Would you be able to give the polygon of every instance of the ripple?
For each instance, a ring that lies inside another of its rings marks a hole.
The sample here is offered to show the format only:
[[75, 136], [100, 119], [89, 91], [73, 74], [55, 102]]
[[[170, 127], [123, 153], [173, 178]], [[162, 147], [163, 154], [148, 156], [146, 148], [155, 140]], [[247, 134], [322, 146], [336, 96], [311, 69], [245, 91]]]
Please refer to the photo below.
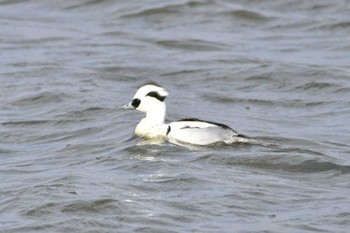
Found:
[[14, 4], [19, 3], [25, 2], [27, 0], [2, 0], [4, 1], [0, 1], [0, 5]]
[[43, 92], [41, 93], [24, 97], [14, 101], [12, 101], [6, 105], [18, 107], [30, 107], [32, 106], [45, 104], [58, 103], [62, 102], [62, 101], [68, 96], [62, 93], [60, 94], [49, 92]]
[[162, 41], [157, 41], [157, 44], [167, 48], [171, 48], [180, 49], [191, 51], [199, 51], [203, 52], [208, 51], [217, 51], [224, 50], [226, 46], [222, 44], [214, 43], [206, 41], [198, 40], [164, 40]]
[[293, 99], [289, 100], [283, 99], [278, 100], [274, 99], [269, 99], [243, 98], [231, 97], [223, 94], [215, 93], [211, 93], [209, 94], [203, 94], [202, 98], [209, 101], [213, 103], [228, 104], [243, 104], [247, 105], [266, 106], [282, 106], [292, 108], [314, 107], [319, 106], [326, 106], [334, 103], [331, 101], [313, 101], [301, 99]]
[[250, 21], [258, 21], [262, 22], [270, 19], [270, 17], [268, 17], [258, 12], [249, 10], [241, 9], [237, 10], [233, 10], [225, 13], [228, 14], [229, 14], [238, 19]]
[[222, 94], [214, 93], [209, 93], [211, 94], [206, 94], [202, 96], [202, 98], [211, 102], [216, 103], [235, 103], [254, 104], [268, 106], [276, 105], [278, 101], [274, 100], [255, 99], [251, 98], [236, 98], [228, 96], [226, 96]]
[[31, 39], [11, 40], [11, 44], [15, 46], [19, 46], [24, 47], [29, 46], [40, 45], [49, 44], [53, 44], [57, 42], [64, 41], [70, 38], [68, 37], [53, 36], [51, 37], [39, 38]]
[[349, 31], [350, 29], [350, 21], [342, 21], [344, 22], [329, 23], [325, 23], [321, 25], [313, 27], [311, 30], [312, 31], [320, 30], [321, 31], [337, 31], [342, 32]]
[[[0, 0], [1, 50], [0, 125], [0, 190], [4, 197], [0, 201], [1, 231], [8, 232], [230, 232], [235, 227], [242, 232], [262, 231], [276, 232], [282, 229], [288, 232], [327, 230], [331, 232], [346, 231], [349, 217], [349, 176], [349, 92], [350, 88], [348, 63], [349, 51], [349, 19], [348, 4], [343, 1], [275, 1], [179, 0], [125, 1], [99, 0], [50, 1]], [[168, 120], [175, 120], [192, 112], [196, 116], [211, 119], [216, 112], [222, 122], [238, 121], [241, 132], [253, 137], [254, 143], [207, 147], [194, 150], [165, 143], [150, 145], [142, 144], [143, 140], [132, 135], [135, 125], [144, 114], [125, 112], [115, 108], [131, 98], [138, 85], [143, 84], [151, 79], [170, 90]]]
[[144, 9], [136, 12], [127, 14], [122, 16], [123, 17], [127, 18], [136, 17], [142, 17], [154, 15], [163, 14], [170, 14], [175, 13], [177, 12], [176, 8], [178, 7], [172, 5], [168, 5], [166, 6], [148, 9]]
[[[101, 4], [103, 1], [102, 2], [99, 0], [86, 0], [79, 3], [73, 3], [75, 2], [71, 3], [71, 1], [68, 5], [64, 6], [64, 9], [70, 10], [83, 7], [97, 5], [97, 4]], [[66, 4], [69, 2], [62, 2]]]
[[109, 112], [111, 110], [107, 108], [97, 107], [89, 107], [81, 110], [77, 110], [71, 111], [70, 112], [58, 115], [57, 117], [65, 119], [58, 121], [58, 123], [61, 123], [67, 121], [71, 121], [71, 119], [76, 120], [89, 119], [87, 118], [95, 117], [98, 115], [105, 114]]
[[198, 6], [208, 4], [204, 1], [183, 1], [185, 2], [181, 3], [170, 4], [170, 2], [167, 3], [163, 2], [161, 4], [153, 6], [154, 7], [145, 7], [145, 9], [134, 10], [134, 11], [123, 15], [122, 17], [128, 18], [135, 17], [144, 17], [162, 14], [168, 15], [170, 14], [179, 13], [182, 8], [187, 8], [185, 7], [193, 8]]
[[343, 89], [343, 86], [339, 84], [332, 83], [326, 82], [309, 82], [295, 87], [294, 90], [298, 91], [299, 90], [305, 91], [314, 90], [330, 90], [334, 92], [336, 92], [341, 89]]
[[[258, 157], [252, 158], [240, 158], [230, 159], [226, 158], [222, 160], [228, 165], [241, 166], [245, 166], [264, 170], [268, 170], [276, 172], [301, 173], [319, 173], [331, 171], [336, 171], [342, 174], [346, 174], [350, 173], [350, 166], [344, 165], [340, 165], [333, 162], [325, 161], [318, 159], [308, 159], [302, 156], [293, 156], [285, 154], [286, 155], [266, 155]], [[211, 160], [217, 160], [212, 158], [211, 158]]]
[[79, 212], [83, 211], [84, 212], [99, 213], [103, 213], [107, 211], [111, 211], [111, 212], [115, 211], [116, 207], [120, 206], [120, 202], [117, 201], [112, 199], [96, 199], [98, 200], [83, 201], [79, 201], [69, 204], [65, 205], [61, 210], [63, 212], [67, 212], [71, 213], [75, 212]]
[[35, 140], [37, 144], [38, 143], [47, 143], [61, 141], [66, 141], [69, 139], [79, 138], [84, 136], [88, 136], [92, 134], [95, 134], [101, 131], [103, 129], [96, 127], [88, 127], [86, 128], [73, 130], [69, 132], [50, 133], [42, 136], [40, 136]]
[[8, 126], [20, 126], [35, 125], [39, 125], [51, 123], [53, 121], [45, 120], [30, 120], [26, 121], [12, 121], [0, 123], [3, 125]]

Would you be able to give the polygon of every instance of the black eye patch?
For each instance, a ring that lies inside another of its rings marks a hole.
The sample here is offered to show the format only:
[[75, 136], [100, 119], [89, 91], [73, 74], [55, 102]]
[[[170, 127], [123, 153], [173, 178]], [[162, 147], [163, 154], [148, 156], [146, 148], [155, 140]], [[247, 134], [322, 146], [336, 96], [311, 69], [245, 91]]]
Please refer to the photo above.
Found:
[[159, 100], [160, 101], [164, 101], [166, 96], [162, 96], [158, 94], [160, 93], [153, 91], [151, 92], [149, 92], [146, 96], [154, 97], [155, 98]]
[[137, 99], [133, 99], [131, 103], [131, 105], [135, 108], [136, 108], [140, 105], [141, 101], [140, 99], [136, 98]]

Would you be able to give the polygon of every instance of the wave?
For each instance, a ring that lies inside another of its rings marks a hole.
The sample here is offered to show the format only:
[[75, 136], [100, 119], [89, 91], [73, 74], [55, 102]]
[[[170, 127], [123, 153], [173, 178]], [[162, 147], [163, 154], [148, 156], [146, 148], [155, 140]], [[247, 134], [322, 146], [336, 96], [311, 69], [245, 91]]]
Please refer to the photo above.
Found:
[[312, 27], [310, 30], [313, 31], [335, 31], [344, 32], [349, 32], [350, 30], [350, 21], [341, 21], [343, 22], [329, 23], [324, 23], [320, 25]]
[[311, 81], [297, 86], [293, 88], [296, 91], [307, 91], [316, 90], [320, 90], [325, 91], [323, 90], [328, 90], [334, 93], [344, 88], [344, 86], [336, 83], [326, 82]]
[[220, 43], [216, 43], [208, 41], [200, 40], [194, 40], [189, 39], [185, 40], [160, 40], [156, 42], [158, 46], [159, 45], [168, 48], [172, 48], [181, 49], [189, 51], [200, 51], [204, 52], [211, 51], [224, 51], [226, 47], [226, 45]]
[[[337, 175], [338, 174], [346, 174], [350, 173], [350, 164], [344, 164], [339, 160], [331, 156], [330, 151], [339, 150], [343, 151], [348, 149], [347, 145], [338, 143], [322, 142], [316, 142], [308, 139], [273, 137], [257, 137], [251, 139], [255, 142], [246, 144], [234, 144], [211, 148], [220, 150], [220, 153], [204, 152], [192, 160], [195, 161], [209, 161], [213, 164], [222, 164], [230, 166], [241, 166], [280, 173], [280, 172], [293, 173], [315, 173], [332, 172], [327, 174]], [[251, 152], [256, 151], [257, 155]], [[233, 153], [232, 149], [236, 150]]]
[[268, 20], [272, 19], [272, 17], [266, 16], [263, 14], [256, 11], [251, 10], [239, 9], [235, 9], [237, 10], [233, 10], [222, 12], [226, 15], [228, 15], [232, 16], [237, 19], [248, 21], [257, 21], [264, 22]]
[[268, 106], [282, 106], [292, 108], [303, 108], [307, 107], [326, 106], [334, 103], [331, 101], [313, 101], [301, 99], [281, 99], [253, 98], [232, 97], [224, 94], [216, 93], [210, 93], [208, 94], [204, 94], [201, 98], [210, 102], [215, 103], [229, 103], [234, 104], [236, 103], [249, 105]]
[[214, 164], [225, 164], [231, 166], [241, 166], [248, 167], [261, 170], [266, 170], [275, 172], [300, 173], [319, 173], [331, 171], [336, 172], [339, 174], [346, 174], [350, 173], [350, 165], [344, 165], [331, 161], [327, 161], [322, 153], [316, 151], [299, 149], [293, 149], [283, 153], [274, 152], [272, 151], [264, 155], [260, 155], [255, 157], [250, 156], [248, 157], [240, 156], [236, 157], [228, 154], [228, 155], [224, 157], [215, 155], [211, 156], [202, 156], [204, 157], [196, 160], [210, 160]]
[[68, 97], [66, 94], [60, 93], [59, 94], [50, 92], [43, 92], [41, 93], [27, 96], [19, 98], [18, 100], [10, 101], [7, 105], [7, 106], [24, 107], [31, 107], [31, 106], [44, 104], [57, 103], [61, 102], [67, 97]]
[[241, 161], [236, 165], [242, 165], [246, 166], [253, 167], [265, 170], [265, 169], [269, 170], [282, 171], [294, 173], [311, 173], [324, 172], [328, 171], [333, 170], [339, 171], [341, 174], [345, 174], [350, 173], [350, 166], [344, 165], [340, 165], [332, 162], [324, 161], [319, 161], [318, 159], [314, 159], [299, 161], [295, 163], [288, 162], [282, 160], [286, 160], [285, 156], [268, 158], [263, 156], [262, 158], [243, 161]]
[[169, 15], [167, 14], [179, 13], [182, 8], [187, 8], [185, 7], [191, 8], [198, 7], [196, 6], [210, 4], [204, 1], [182, 1], [184, 2], [180, 3], [161, 2], [161, 4], [150, 6], [152, 4], [150, 4], [143, 8], [134, 10], [128, 13], [123, 12], [125, 13], [121, 16], [126, 18], [137, 17], [142, 17], [155, 15], [164, 14]]

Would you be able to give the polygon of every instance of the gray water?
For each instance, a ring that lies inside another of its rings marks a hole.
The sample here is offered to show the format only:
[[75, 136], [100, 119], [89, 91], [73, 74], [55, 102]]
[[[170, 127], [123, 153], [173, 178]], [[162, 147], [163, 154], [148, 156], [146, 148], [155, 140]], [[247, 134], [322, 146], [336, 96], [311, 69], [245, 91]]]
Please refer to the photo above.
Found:
[[[198, 0], [154, 1], [42, 0], [0, 0], [0, 232], [241, 232], [350, 232], [350, 69], [350, 0], [321, 1], [269, 0], [260, 1]], [[171, 92], [167, 99], [167, 121], [193, 117], [227, 124], [239, 132], [255, 139], [258, 143], [207, 147], [194, 150], [165, 143], [160, 145], [140, 145], [143, 140], [133, 136], [133, 131], [142, 114], [117, 108], [131, 100], [137, 88], [150, 81], [156, 82]]]

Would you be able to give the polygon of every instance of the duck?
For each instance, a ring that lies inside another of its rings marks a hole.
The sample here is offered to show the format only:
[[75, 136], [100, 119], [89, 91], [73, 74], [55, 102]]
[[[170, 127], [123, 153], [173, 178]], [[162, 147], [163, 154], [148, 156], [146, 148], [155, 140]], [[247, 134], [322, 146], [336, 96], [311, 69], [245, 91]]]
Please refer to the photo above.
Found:
[[247, 142], [248, 137], [240, 134], [225, 124], [193, 118], [187, 118], [169, 123], [165, 123], [166, 111], [166, 106], [165, 99], [169, 94], [167, 90], [160, 86], [152, 83], [141, 86], [136, 92], [130, 103], [122, 106], [122, 109], [132, 110], [136, 110], [146, 113], [145, 117], [138, 123], [134, 131], [134, 135], [148, 139], [164, 139], [172, 143], [180, 145], [187, 144], [197, 146], [205, 146], [220, 143], [230, 144], [238, 142]]

